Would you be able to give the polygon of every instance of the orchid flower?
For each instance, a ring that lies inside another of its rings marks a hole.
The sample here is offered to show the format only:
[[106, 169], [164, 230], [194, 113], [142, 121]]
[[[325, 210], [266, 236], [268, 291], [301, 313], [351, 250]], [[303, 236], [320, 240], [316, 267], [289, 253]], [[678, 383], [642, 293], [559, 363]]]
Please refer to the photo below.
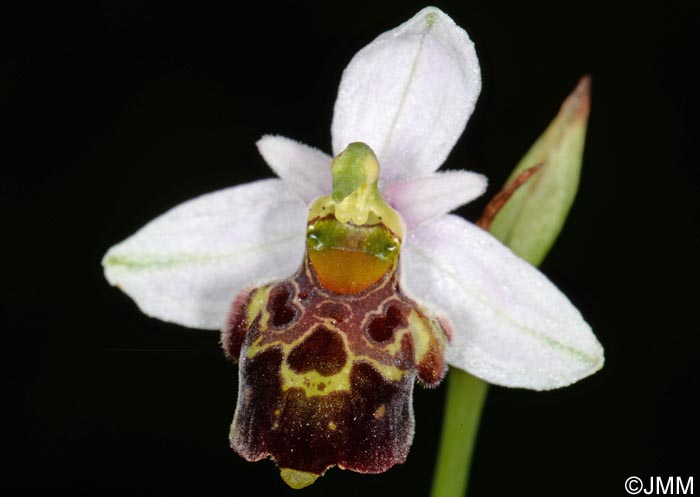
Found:
[[466, 32], [441, 11], [430, 6], [396, 29], [383, 34], [355, 55], [342, 77], [331, 124], [333, 156], [287, 138], [265, 135], [257, 144], [262, 157], [280, 178], [262, 180], [207, 194], [176, 206], [109, 250], [103, 261], [107, 280], [130, 296], [146, 315], [194, 328], [223, 330], [222, 341], [227, 357], [240, 362], [238, 404], [231, 432], [232, 447], [249, 461], [271, 456], [280, 466], [285, 481], [296, 489], [310, 484], [331, 465], [375, 474], [405, 460], [413, 437], [412, 387], [416, 377], [426, 386], [438, 385], [448, 364], [497, 385], [543, 390], [566, 386], [597, 371], [603, 364], [603, 349], [576, 308], [542, 273], [515, 255], [488, 232], [449, 212], [483, 194], [487, 184], [484, 176], [468, 171], [437, 171], [464, 130], [481, 89], [480, 69], [474, 47]]

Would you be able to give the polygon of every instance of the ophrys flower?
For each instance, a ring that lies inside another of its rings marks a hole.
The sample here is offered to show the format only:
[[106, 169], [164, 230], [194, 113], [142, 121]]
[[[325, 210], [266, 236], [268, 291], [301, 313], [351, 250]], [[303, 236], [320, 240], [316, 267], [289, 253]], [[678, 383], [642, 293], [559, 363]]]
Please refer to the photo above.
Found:
[[[425, 320], [439, 324], [431, 315], [443, 316], [453, 332], [445, 351], [447, 362], [495, 384], [544, 390], [567, 385], [596, 371], [603, 363], [602, 349], [582, 317], [563, 294], [540, 273], [483, 230], [448, 212], [482, 194], [487, 184], [482, 176], [462, 171], [435, 173], [461, 134], [472, 111], [480, 89], [480, 72], [474, 48], [466, 33], [439, 10], [428, 7], [406, 23], [376, 39], [355, 56], [343, 75], [335, 108], [332, 129], [334, 154], [338, 154], [353, 142], [365, 142], [375, 153], [381, 168], [377, 186], [387, 204], [397, 211], [402, 225], [401, 266], [378, 275], [396, 278], [408, 309], [430, 309]], [[286, 278], [303, 269], [308, 203], [333, 191], [330, 156], [286, 138], [266, 136], [258, 144], [261, 154], [281, 179], [264, 180], [208, 194], [172, 209], [108, 252], [103, 262], [108, 280], [127, 292], [148, 315], [196, 328], [223, 329], [231, 301], [245, 288], [273, 288], [266, 283]], [[311, 361], [319, 359], [328, 347], [344, 351], [347, 365], [349, 346], [326, 334], [314, 334], [312, 329], [293, 346], [300, 347], [313, 338]], [[259, 305], [304, 306], [284, 300], [294, 293], [261, 295]], [[359, 206], [353, 205], [335, 221], [362, 226], [366, 224], [352, 218]], [[247, 314], [246, 326], [251, 327], [255, 318], [250, 301], [238, 301]], [[342, 277], [343, 266], [327, 258], [317, 263], [339, 268], [331, 280]], [[408, 429], [398, 445], [407, 449], [412, 432]], [[405, 458], [405, 450], [394, 450], [392, 464]], [[362, 367], [376, 372], [382, 368], [368, 359]], [[319, 468], [287, 467], [292, 470], [318, 474]], [[410, 325], [392, 327], [392, 340]], [[280, 366], [289, 366], [291, 347]], [[356, 331], [371, 335], [364, 322]], [[283, 383], [286, 392], [300, 386]], [[402, 419], [412, 419], [409, 406]], [[245, 391], [245, 378], [241, 375], [241, 392]], [[389, 447], [396, 440], [381, 441]], [[343, 293], [331, 286], [327, 291]], [[361, 285], [360, 293], [371, 289]]]

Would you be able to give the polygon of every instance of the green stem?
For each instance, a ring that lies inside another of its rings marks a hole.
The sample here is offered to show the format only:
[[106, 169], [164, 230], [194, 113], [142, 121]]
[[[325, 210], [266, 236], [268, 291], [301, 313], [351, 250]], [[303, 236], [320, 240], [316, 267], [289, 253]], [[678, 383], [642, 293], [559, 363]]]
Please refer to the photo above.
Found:
[[449, 368], [446, 399], [441, 438], [434, 476], [431, 497], [464, 497], [467, 485], [472, 456], [476, 440], [482, 410], [488, 389], [487, 383], [457, 368]]

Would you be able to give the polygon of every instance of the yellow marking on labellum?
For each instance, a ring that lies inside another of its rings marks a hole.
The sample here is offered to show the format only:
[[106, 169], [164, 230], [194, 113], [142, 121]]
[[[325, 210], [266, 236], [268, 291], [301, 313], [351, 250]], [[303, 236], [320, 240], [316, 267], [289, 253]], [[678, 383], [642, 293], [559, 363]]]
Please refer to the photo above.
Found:
[[331, 431], [335, 431], [337, 428], [337, 426], [335, 422], [331, 421], [328, 423], [328, 427]]
[[324, 376], [314, 370], [301, 373], [297, 373], [290, 368], [286, 361], [283, 362], [280, 373], [283, 383], [283, 390], [287, 390], [291, 388], [301, 388], [305, 392], [307, 397], [324, 396], [337, 391], [349, 391], [351, 387], [350, 380], [350, 371], [352, 368], [352, 362], [348, 360], [341, 371], [330, 376]]
[[265, 328], [267, 328], [267, 321], [269, 318], [269, 314], [265, 309], [271, 287], [268, 284], [255, 290], [247, 305], [246, 318], [248, 326], [252, 325], [252, 324], [260, 312], [263, 311], [263, 315], [260, 320], [265, 322], [260, 324]]
[[425, 320], [421, 318], [415, 310], [412, 309], [408, 317], [409, 327], [413, 337], [414, 350], [416, 363], [419, 363], [422, 359], [430, 350], [432, 337], [435, 333], [430, 323], [426, 324]]
[[313, 484], [320, 475], [309, 472], [286, 468], [281, 468], [280, 475], [287, 485], [294, 489], [301, 489]]
[[377, 408], [374, 412], [373, 415], [375, 419], [380, 419], [385, 415], [386, 411], [386, 406], [387, 405], [383, 404]]
[[401, 343], [404, 335], [412, 332], [408, 327], [397, 329], [394, 333], [394, 339], [390, 342], [384, 345], [384, 350], [392, 355], [396, 355], [401, 349]]
[[354, 364], [364, 362], [371, 364], [386, 380], [398, 382], [411, 372], [394, 366], [387, 365], [366, 356], [354, 356], [348, 353], [348, 358], [344, 366], [339, 372], [329, 376], [324, 376], [314, 370], [301, 373], [297, 373], [290, 368], [285, 360], [282, 364], [280, 374], [283, 384], [283, 391], [293, 388], [301, 388], [308, 397], [326, 396], [334, 392], [351, 391], [351, 372]]
[[409, 374], [410, 370], [404, 370], [396, 366], [385, 364], [375, 359], [365, 355], [355, 355], [349, 348], [346, 336], [341, 332], [337, 332], [338, 336], [342, 338], [347, 358], [343, 368], [337, 373], [327, 376], [321, 375], [318, 371], [314, 370], [299, 373], [291, 369], [286, 360], [294, 348], [305, 341], [315, 330], [315, 328], [308, 331], [294, 341], [287, 343], [276, 340], [263, 345], [259, 344], [266, 338], [261, 336], [248, 346], [246, 353], [246, 359], [252, 359], [259, 354], [273, 347], [280, 348], [285, 359], [282, 363], [280, 374], [283, 382], [283, 391], [292, 388], [300, 388], [306, 393], [307, 397], [325, 396], [333, 392], [351, 390], [350, 374], [355, 363], [365, 362], [371, 364], [384, 378], [390, 381], [399, 381]]
[[[350, 373], [354, 364], [364, 362], [371, 364], [385, 379], [396, 382], [401, 380], [411, 372], [394, 366], [387, 365], [366, 356], [357, 356], [353, 359], [349, 359], [346, 363], [345, 367], [338, 373], [330, 377], [322, 376], [315, 371], [303, 373], [296, 373], [290, 369], [290, 376], [285, 378], [285, 373], [287, 369], [284, 364], [282, 369], [283, 387], [284, 390], [294, 387], [298, 387], [303, 388], [309, 397], [316, 396], [324, 396], [334, 391], [350, 391]], [[303, 386], [303, 380], [308, 380], [310, 384], [308, 389]], [[319, 388], [322, 379], [325, 384], [323, 387]]]
[[412, 338], [414, 358], [416, 364], [421, 363], [433, 350], [436, 347], [444, 349], [446, 338], [442, 329], [438, 322], [431, 320], [412, 309], [407, 318], [408, 324], [405, 328], [400, 328], [394, 331], [394, 336], [392, 341], [384, 345], [384, 350], [388, 353], [394, 356], [400, 353], [404, 336], [409, 333]]

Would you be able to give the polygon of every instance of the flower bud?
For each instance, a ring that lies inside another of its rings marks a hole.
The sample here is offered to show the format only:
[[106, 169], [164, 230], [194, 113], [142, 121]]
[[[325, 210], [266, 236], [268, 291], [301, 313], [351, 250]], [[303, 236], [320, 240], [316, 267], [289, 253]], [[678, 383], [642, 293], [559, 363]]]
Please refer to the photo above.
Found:
[[554, 120], [521, 160], [507, 181], [508, 185], [524, 171], [541, 163], [541, 169], [516, 191], [494, 218], [489, 230], [493, 235], [507, 245], [518, 255], [536, 266], [540, 264], [553, 244], [562, 228], [574, 199], [578, 187], [590, 102], [590, 77], [584, 76], [566, 100]]

